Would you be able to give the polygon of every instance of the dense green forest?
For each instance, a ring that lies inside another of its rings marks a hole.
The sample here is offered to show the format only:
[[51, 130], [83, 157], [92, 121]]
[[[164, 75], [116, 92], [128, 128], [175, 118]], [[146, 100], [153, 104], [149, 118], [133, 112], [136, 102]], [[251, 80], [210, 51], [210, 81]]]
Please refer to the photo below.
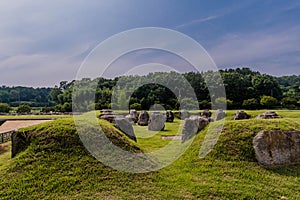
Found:
[[[92, 102], [84, 102], [78, 110], [85, 111], [85, 110], [111, 108], [121, 109], [131, 108], [139, 110], [142, 109], [149, 109], [151, 105], [158, 104], [163, 106], [167, 109], [179, 109], [178, 96], [180, 99], [180, 105], [184, 104], [185, 108], [196, 109], [199, 102], [200, 109], [210, 108], [212, 101], [217, 104], [219, 102], [225, 101], [223, 92], [219, 97], [216, 92], [212, 97], [209, 91], [219, 88], [223, 82], [226, 92], [227, 108], [232, 109], [242, 108], [247, 109], [274, 108], [286, 108], [295, 109], [300, 107], [300, 76], [295, 75], [291, 76], [275, 77], [245, 68], [232, 69], [220, 70], [221, 77], [215, 72], [211, 71], [199, 73], [191, 72], [180, 74], [173, 72], [163, 72], [151, 73], [146, 76], [124, 76], [111, 79], [100, 78], [94, 79], [85, 78], [79, 81], [62, 81], [57, 87], [49, 88], [9, 87], [3, 85], [0, 89], [0, 102], [15, 106], [22, 104], [27, 104], [33, 107], [43, 107], [44, 112], [54, 111], [63, 112], [72, 112], [72, 96], [76, 102], [83, 100], [90, 95], [91, 99], [96, 99]], [[192, 94], [196, 94], [197, 103], [194, 102]], [[195, 91], [190, 91], [189, 84], [192, 88]]]

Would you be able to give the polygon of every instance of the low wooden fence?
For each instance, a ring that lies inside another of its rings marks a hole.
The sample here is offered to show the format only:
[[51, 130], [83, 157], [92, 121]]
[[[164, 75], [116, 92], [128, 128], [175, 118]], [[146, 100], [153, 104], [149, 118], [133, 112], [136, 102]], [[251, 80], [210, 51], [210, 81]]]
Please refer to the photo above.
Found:
[[11, 131], [0, 133], [0, 144], [10, 141], [13, 133], [16, 131], [13, 130]]

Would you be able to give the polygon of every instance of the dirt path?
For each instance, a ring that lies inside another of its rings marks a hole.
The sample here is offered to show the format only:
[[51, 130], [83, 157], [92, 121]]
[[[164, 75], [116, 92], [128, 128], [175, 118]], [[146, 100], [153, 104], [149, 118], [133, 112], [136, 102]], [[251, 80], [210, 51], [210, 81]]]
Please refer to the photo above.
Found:
[[46, 122], [51, 121], [53, 120], [17, 120], [15, 121], [7, 121], [3, 124], [0, 127], [0, 133], [6, 132], [14, 130], [19, 130], [17, 129], [23, 128], [34, 125], [40, 124]]

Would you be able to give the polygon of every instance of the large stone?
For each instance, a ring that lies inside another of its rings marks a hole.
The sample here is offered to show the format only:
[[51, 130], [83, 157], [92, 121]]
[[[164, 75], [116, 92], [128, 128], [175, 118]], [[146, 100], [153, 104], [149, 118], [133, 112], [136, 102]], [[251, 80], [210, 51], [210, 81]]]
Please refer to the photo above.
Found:
[[190, 113], [186, 110], [180, 110], [178, 114], [178, 118], [182, 120], [186, 120], [185, 119], [190, 117]]
[[216, 115], [216, 121], [220, 120], [226, 117], [226, 116], [225, 112], [221, 109], [218, 109]]
[[149, 120], [148, 130], [155, 131], [159, 131], [164, 130], [166, 118], [164, 115], [159, 112], [152, 112], [152, 113]]
[[191, 138], [198, 132], [205, 128], [209, 123], [209, 119], [206, 118], [201, 116], [192, 116], [189, 118], [185, 119], [185, 121], [183, 125], [182, 138], [182, 143]]
[[234, 120], [236, 120], [249, 119], [250, 118], [250, 114], [249, 116], [245, 111], [238, 111], [235, 113]]
[[257, 116], [256, 118], [259, 119], [272, 119], [281, 118], [281, 116], [277, 115], [277, 113], [273, 111], [268, 111], [264, 113]]
[[136, 110], [135, 109], [131, 109], [129, 113], [130, 116], [133, 122], [136, 123], [138, 122], [138, 116], [139, 116]]
[[112, 110], [106, 109], [104, 109], [100, 111], [100, 117], [106, 115], [114, 115], [114, 112]]
[[128, 137], [136, 142], [137, 141], [136, 138], [132, 125], [129, 121], [124, 118], [117, 118], [115, 119], [115, 123], [117, 127], [117, 128], [127, 135]]
[[113, 114], [115, 115], [104, 115], [100, 116], [100, 119], [103, 119], [109, 121], [111, 123], [115, 123], [115, 120], [118, 118], [124, 118], [124, 116], [123, 115], [119, 115]]
[[149, 115], [147, 111], [143, 110], [139, 115], [138, 120], [138, 125], [143, 126], [147, 126], [148, 124], [149, 119]]
[[208, 118], [210, 118], [212, 116], [212, 112], [207, 109], [203, 110], [203, 112], [201, 114], [201, 116]]
[[173, 122], [174, 120], [174, 114], [171, 110], [167, 110], [166, 113], [166, 122]]
[[192, 119], [190, 118], [186, 118], [183, 125], [182, 135], [181, 142], [183, 143], [187, 140], [193, 137], [198, 131], [198, 123], [197, 119], [193, 118]]
[[256, 157], [259, 162], [264, 165], [282, 165], [295, 164], [300, 163], [300, 131], [284, 131], [277, 130], [273, 131], [261, 131], [255, 136], [253, 140], [253, 144], [255, 151]]

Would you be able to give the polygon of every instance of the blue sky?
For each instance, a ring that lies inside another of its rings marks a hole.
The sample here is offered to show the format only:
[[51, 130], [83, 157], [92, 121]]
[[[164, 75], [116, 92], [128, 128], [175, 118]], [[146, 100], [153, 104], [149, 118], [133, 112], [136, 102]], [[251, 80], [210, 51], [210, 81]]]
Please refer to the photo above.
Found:
[[[300, 1], [276, 1], [239, 1], [235, 0], [219, 1], [205, 1], [197, 0], [193, 1], [157, 0], [109, 0], [105, 1], [67, 0], [38, 1], [34, 0], [13, 0], [9, 1], [0, 1], [0, 81], [0, 85], [51, 86], [57, 84], [62, 80], [73, 80], [79, 67], [89, 52], [105, 39], [115, 34], [129, 29], [143, 27], [160, 27], [172, 29], [183, 33], [198, 41], [209, 53], [219, 68], [238, 67], [248, 66], [253, 69], [276, 76], [294, 74], [300, 74]], [[158, 59], [154, 54], [143, 54], [143, 58], [136, 56], [128, 56], [127, 61], [133, 64], [146, 62], [151, 60], [164, 62], [161, 54]], [[169, 59], [168, 55], [163, 59]]]

